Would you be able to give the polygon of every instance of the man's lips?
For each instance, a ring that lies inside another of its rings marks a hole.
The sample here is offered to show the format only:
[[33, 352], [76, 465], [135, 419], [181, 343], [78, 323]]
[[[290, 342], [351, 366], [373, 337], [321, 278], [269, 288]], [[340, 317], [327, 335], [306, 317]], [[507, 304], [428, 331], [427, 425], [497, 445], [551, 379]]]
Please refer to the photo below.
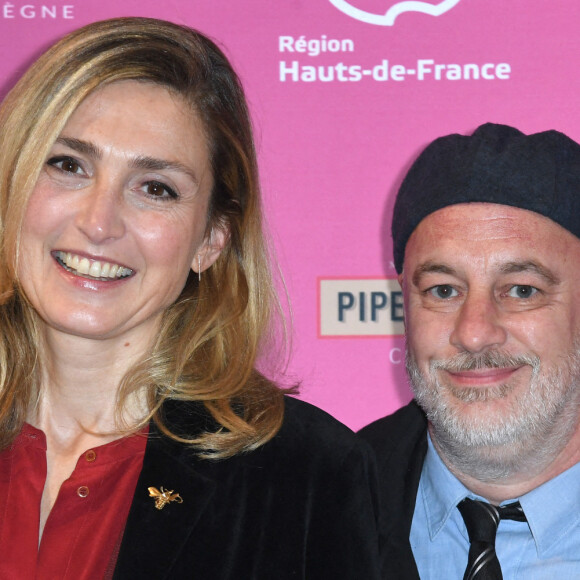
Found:
[[459, 371], [453, 371], [443, 370], [452, 380], [456, 384], [467, 386], [488, 386], [507, 382], [517, 371], [521, 369], [524, 365], [516, 366], [500, 368], [489, 368], [469, 370]]

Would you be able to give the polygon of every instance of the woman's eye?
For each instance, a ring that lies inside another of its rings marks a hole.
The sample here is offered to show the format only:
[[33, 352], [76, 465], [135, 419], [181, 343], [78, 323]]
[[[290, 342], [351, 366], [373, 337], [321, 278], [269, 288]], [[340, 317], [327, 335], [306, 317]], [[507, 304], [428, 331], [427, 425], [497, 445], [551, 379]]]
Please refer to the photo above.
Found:
[[63, 172], [73, 174], [83, 174], [84, 172], [80, 164], [74, 159], [70, 157], [55, 157], [48, 160], [47, 164], [52, 166], [58, 169]]
[[173, 199], [177, 199], [178, 195], [173, 189], [161, 182], [155, 181], [151, 181], [146, 183], [143, 187], [144, 191], [150, 196], [154, 198], [168, 199], [169, 198]]
[[455, 297], [459, 294], [452, 286], [444, 284], [446, 285], [438, 285], [431, 288], [426, 291], [436, 298], [443, 299], [447, 299]]
[[508, 292], [508, 296], [512, 298], [525, 299], [530, 298], [538, 292], [538, 289], [529, 285], [515, 285], [510, 288]]

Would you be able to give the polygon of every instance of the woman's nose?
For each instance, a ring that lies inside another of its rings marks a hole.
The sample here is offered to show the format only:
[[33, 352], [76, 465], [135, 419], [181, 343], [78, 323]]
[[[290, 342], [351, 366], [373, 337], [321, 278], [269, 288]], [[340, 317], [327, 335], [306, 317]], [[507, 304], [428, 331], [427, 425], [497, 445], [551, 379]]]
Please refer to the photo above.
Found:
[[94, 244], [101, 244], [122, 237], [125, 231], [125, 227], [122, 212], [122, 197], [110, 186], [96, 186], [85, 192], [76, 216], [76, 224], [79, 230]]
[[450, 337], [450, 343], [461, 351], [476, 353], [501, 346], [507, 341], [507, 332], [502, 323], [502, 317], [492, 297], [486, 294], [467, 296], [457, 315], [453, 330]]

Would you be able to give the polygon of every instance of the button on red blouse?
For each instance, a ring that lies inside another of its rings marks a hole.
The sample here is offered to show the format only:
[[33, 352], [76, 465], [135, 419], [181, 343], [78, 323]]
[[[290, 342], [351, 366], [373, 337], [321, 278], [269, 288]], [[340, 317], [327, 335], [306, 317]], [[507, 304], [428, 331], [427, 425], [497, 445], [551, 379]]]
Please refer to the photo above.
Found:
[[40, 547], [38, 543], [41, 498], [46, 478], [46, 440], [43, 432], [26, 424], [12, 446], [0, 454], [0, 576], [4, 580], [34, 579], [39, 580], [87, 580], [102, 579], [111, 573], [143, 461], [146, 443], [146, 431], [89, 450], [81, 455], [70, 478], [63, 483], [45, 526]]

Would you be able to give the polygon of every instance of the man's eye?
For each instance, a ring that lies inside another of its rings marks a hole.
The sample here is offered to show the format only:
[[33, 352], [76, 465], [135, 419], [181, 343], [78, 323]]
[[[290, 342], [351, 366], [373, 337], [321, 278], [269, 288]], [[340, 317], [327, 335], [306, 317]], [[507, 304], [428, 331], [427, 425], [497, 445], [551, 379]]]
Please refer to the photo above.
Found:
[[143, 186], [143, 190], [150, 196], [154, 198], [166, 198], [177, 199], [178, 195], [173, 189], [166, 185], [161, 182], [155, 181], [150, 181]]
[[80, 174], [84, 173], [83, 169], [77, 161], [70, 157], [55, 157], [48, 160], [48, 164], [66, 173], [76, 174]]
[[525, 299], [530, 298], [538, 292], [538, 289], [529, 285], [515, 285], [510, 288], [508, 292], [508, 296], [512, 298]]
[[438, 285], [429, 289], [427, 292], [436, 298], [442, 299], [446, 299], [454, 297], [458, 295], [457, 291], [450, 285]]

